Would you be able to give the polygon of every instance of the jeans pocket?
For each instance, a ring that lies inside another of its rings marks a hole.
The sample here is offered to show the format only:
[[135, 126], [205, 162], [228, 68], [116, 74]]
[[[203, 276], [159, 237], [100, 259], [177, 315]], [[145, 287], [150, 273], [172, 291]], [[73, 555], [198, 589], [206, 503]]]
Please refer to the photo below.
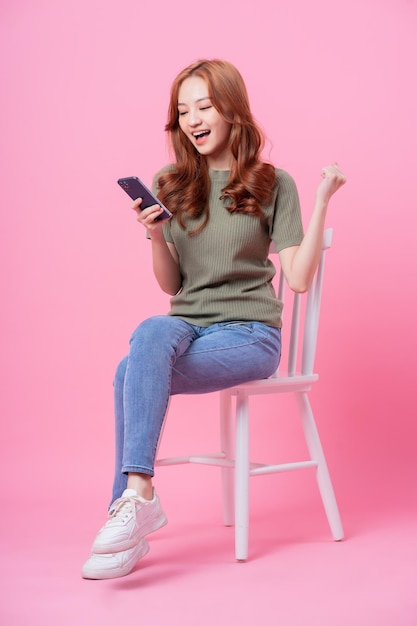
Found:
[[237, 328], [237, 327], [247, 331], [253, 334], [254, 331], [252, 322], [236, 321], [230, 321], [228, 322], [223, 322], [219, 324], [219, 327], [223, 329], [232, 328]]

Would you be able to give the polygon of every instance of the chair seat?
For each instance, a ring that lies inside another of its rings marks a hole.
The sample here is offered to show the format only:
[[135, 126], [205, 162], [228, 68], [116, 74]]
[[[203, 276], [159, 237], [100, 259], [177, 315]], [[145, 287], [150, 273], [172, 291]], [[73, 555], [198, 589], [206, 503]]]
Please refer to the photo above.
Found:
[[280, 393], [309, 391], [313, 383], [318, 381], [319, 375], [314, 373], [306, 375], [299, 373], [290, 374], [288, 373], [278, 373], [278, 375], [265, 379], [247, 382], [227, 389], [220, 393], [235, 396], [239, 394], [249, 395], [253, 395], [273, 393]]

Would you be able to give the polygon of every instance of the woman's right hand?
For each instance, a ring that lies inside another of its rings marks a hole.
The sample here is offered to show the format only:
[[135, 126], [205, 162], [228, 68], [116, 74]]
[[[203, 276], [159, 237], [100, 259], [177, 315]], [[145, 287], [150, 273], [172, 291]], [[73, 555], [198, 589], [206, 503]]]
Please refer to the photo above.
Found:
[[162, 290], [171, 295], [175, 295], [180, 289], [182, 284], [182, 280], [177, 253], [174, 244], [166, 242], [163, 231], [162, 226], [169, 218], [155, 221], [163, 211], [159, 204], [152, 205], [143, 210], [139, 209], [143, 200], [139, 198], [133, 203], [132, 208], [137, 213], [137, 221], [143, 225], [149, 233], [152, 244], [152, 248], [153, 268], [155, 276]]
[[143, 225], [150, 233], [155, 233], [156, 230], [162, 232], [161, 224], [166, 221], [168, 220], [161, 220], [155, 221], [158, 216], [160, 216], [163, 211], [163, 209], [157, 204], [150, 206], [143, 210], [139, 209], [142, 202], [142, 198], [138, 198], [132, 205], [132, 209], [136, 212], [137, 216], [137, 221]]

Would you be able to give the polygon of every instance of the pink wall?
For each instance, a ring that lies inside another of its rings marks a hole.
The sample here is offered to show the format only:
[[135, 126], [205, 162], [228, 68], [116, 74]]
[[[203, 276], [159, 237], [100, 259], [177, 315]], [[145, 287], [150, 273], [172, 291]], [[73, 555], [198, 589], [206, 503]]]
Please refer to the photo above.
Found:
[[[29, 477], [44, 490], [52, 489], [63, 476], [65, 493], [86, 492], [93, 484], [107, 494], [112, 469], [112, 378], [115, 365], [125, 353], [129, 334], [142, 318], [167, 310], [168, 298], [159, 292], [151, 273], [149, 248], [116, 181], [119, 176], [137, 174], [150, 183], [152, 174], [168, 160], [163, 129], [170, 81], [183, 66], [200, 57], [223, 57], [237, 64], [246, 80], [255, 113], [269, 137], [271, 159], [296, 177], [307, 221], [321, 166], [337, 158], [347, 175], [349, 184], [334, 199], [327, 223], [335, 228], [334, 247], [329, 258], [318, 365], [322, 380], [313, 397], [343, 512], [355, 507], [410, 506], [416, 470], [414, 444], [417, 433], [415, 398], [416, 227], [416, 3], [404, 0], [352, 0], [341, 5], [330, 0], [280, 2], [265, 0], [256, 3], [222, 2], [141, 3], [136, 0], [70, 2], [6, 0], [0, 6], [1, 106], [2, 305], [2, 459], [13, 490]], [[185, 438], [185, 430], [211, 429], [210, 413], [216, 405], [216, 397], [177, 399], [178, 429], [171, 420], [167, 433], [169, 445]], [[270, 422], [280, 440], [282, 425]]]

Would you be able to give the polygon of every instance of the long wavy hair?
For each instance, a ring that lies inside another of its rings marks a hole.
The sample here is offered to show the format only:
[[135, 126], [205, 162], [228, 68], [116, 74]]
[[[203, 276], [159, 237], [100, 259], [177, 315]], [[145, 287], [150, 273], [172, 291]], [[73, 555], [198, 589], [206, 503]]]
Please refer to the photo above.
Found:
[[228, 211], [249, 214], [263, 218], [262, 205], [267, 204], [276, 183], [275, 171], [273, 165], [260, 161], [260, 153], [264, 145], [264, 136], [254, 119], [249, 106], [249, 101], [245, 84], [239, 72], [231, 63], [217, 59], [212, 60], [199, 60], [179, 73], [172, 85], [166, 128], [175, 157], [175, 166], [159, 178], [159, 197], [177, 217], [178, 223], [185, 229], [185, 216], [192, 218], [204, 217], [200, 226], [189, 232], [190, 236], [196, 234], [205, 227], [209, 219], [209, 209], [208, 202], [210, 187], [210, 181], [206, 157], [199, 154], [179, 125], [178, 96], [181, 85], [188, 78], [196, 76], [206, 81], [208, 91], [212, 104], [225, 120], [231, 124], [229, 143], [232, 156], [232, 162], [229, 180], [222, 192], [221, 199], [227, 199], [226, 206]]

